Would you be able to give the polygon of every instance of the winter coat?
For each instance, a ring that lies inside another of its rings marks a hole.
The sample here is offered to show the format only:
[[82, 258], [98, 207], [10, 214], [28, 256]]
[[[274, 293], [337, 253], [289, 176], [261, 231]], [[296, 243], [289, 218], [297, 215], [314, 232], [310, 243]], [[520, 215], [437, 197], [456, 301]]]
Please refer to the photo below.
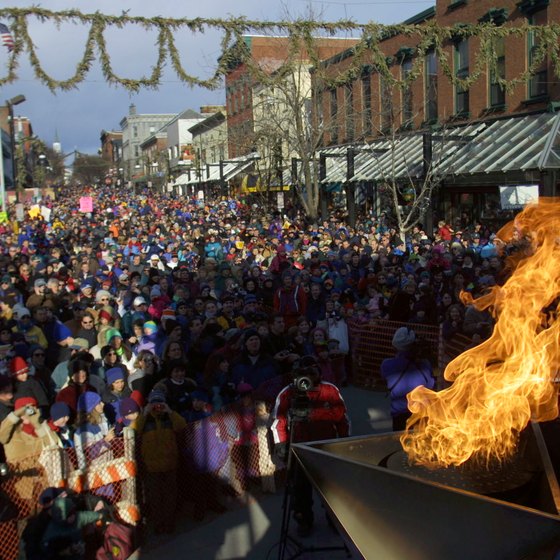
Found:
[[386, 359], [382, 362], [380, 372], [382, 377], [386, 380], [391, 400], [391, 415], [396, 416], [408, 412], [407, 394], [417, 387], [423, 385], [430, 389], [434, 388], [435, 382], [432, 372], [432, 367], [429, 361], [425, 359], [417, 359], [408, 352], [398, 352], [396, 357]]
[[186, 426], [185, 420], [177, 413], [172, 411], [170, 414], [164, 414], [160, 416], [156, 416], [149, 413], [139, 417], [136, 422], [136, 430], [140, 437], [141, 445], [141, 455], [148, 472], [155, 473], [172, 471], [178, 469], [179, 453], [177, 442], [177, 436]]
[[[305, 393], [309, 399], [307, 410], [309, 411], [305, 422], [294, 422], [293, 442], [303, 442], [349, 436], [350, 426], [345, 404], [337, 387], [331, 383], [321, 382], [315, 387]], [[271, 427], [274, 443], [286, 443], [290, 439], [288, 413], [292, 409], [294, 398], [298, 393], [294, 385], [290, 384], [283, 389], [277, 397], [273, 413], [274, 420]]]

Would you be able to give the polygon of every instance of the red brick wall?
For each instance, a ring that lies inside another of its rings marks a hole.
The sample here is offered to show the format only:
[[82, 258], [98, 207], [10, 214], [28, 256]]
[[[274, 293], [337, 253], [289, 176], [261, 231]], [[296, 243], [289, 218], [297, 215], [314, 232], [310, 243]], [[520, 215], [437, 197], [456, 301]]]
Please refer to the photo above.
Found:
[[[475, 23], [492, 8], [505, 8], [509, 16], [504, 26], [521, 26], [527, 21], [526, 17], [517, 7], [517, 0], [468, 0], [454, 9], [448, 8], [453, 0], [438, 0], [436, 8], [436, 22], [442, 26], [452, 26], [459, 23]], [[488, 73], [484, 71], [481, 77], [471, 88], [469, 94], [469, 120], [478, 120], [491, 117], [513, 115], [547, 109], [548, 100], [538, 103], [525, 103], [528, 98], [527, 84], [521, 84], [510, 94], [506, 94], [504, 110], [498, 113], [488, 113], [489, 97]], [[506, 79], [510, 80], [524, 72], [527, 67], [527, 39], [523, 37], [508, 37], [505, 44], [506, 58]], [[453, 119], [456, 112], [454, 87], [439, 68], [438, 77], [438, 113], [440, 122]], [[419, 128], [425, 120], [424, 107], [424, 81], [422, 77], [412, 84], [412, 93], [414, 105], [414, 128]], [[381, 130], [381, 88], [379, 75], [374, 73], [371, 77], [372, 91], [372, 106], [374, 135]], [[396, 36], [381, 43], [381, 49], [388, 56], [395, 56], [401, 47], [415, 47], [415, 37]], [[337, 122], [339, 132], [337, 143], [345, 143], [345, 98], [343, 88], [339, 86], [337, 94], [338, 109]], [[361, 128], [362, 97], [361, 92], [361, 81], [357, 80], [354, 89], [354, 102], [356, 129], [356, 139], [365, 133]], [[548, 98], [552, 101], [560, 101], [560, 84], [549, 59], [548, 64]], [[560, 1], [552, 0], [545, 11], [546, 19], [549, 23], [560, 22]], [[401, 126], [401, 89], [395, 88], [392, 95], [392, 102], [395, 108], [395, 128]], [[474, 38], [469, 40], [469, 70], [474, 70], [480, 41]], [[352, 62], [351, 57], [339, 62], [330, 64], [327, 71], [331, 76], [341, 74]], [[329, 92], [323, 96], [322, 107], [327, 122], [330, 114]], [[451, 41], [446, 47], [453, 68], [453, 45]], [[394, 64], [391, 71], [400, 78], [401, 68], [399, 64]], [[334, 143], [331, 134], [325, 134], [325, 144]]]

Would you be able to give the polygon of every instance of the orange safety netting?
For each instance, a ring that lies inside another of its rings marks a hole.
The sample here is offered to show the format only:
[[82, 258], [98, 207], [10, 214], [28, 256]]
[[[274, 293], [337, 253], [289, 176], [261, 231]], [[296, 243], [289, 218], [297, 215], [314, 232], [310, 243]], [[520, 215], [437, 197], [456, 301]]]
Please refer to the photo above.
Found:
[[395, 331], [402, 326], [409, 326], [416, 332], [419, 348], [430, 360], [437, 375], [438, 368], [441, 372], [446, 359], [441, 342], [440, 325], [410, 324], [385, 320], [376, 320], [368, 323], [361, 323], [349, 321], [348, 325], [350, 344], [350, 356], [352, 384], [359, 387], [369, 389], [384, 388], [385, 384], [380, 375], [381, 362], [385, 359], [394, 356], [396, 351], [392, 345], [392, 341]]
[[[40, 456], [31, 457], [17, 464], [11, 463], [9, 474], [0, 479], [0, 559], [7, 560], [17, 559], [20, 540], [28, 519], [38, 511], [38, 499], [42, 491], [49, 486], [62, 487], [79, 494], [90, 494], [101, 497], [114, 506], [119, 517], [127, 523], [136, 524], [140, 518], [140, 513], [149, 512], [150, 508], [146, 471], [142, 463], [140, 445], [131, 429], [126, 429], [123, 438], [116, 438], [101, 452], [95, 444], [84, 450], [68, 450], [55, 447], [45, 449]], [[203, 420], [191, 423], [177, 437], [179, 453], [176, 477], [177, 501], [175, 515], [185, 511], [195, 515], [208, 507], [214, 509], [221, 506], [223, 494], [238, 495], [250, 488], [270, 492], [275, 492], [275, 473], [278, 467], [272, 460], [268, 437], [268, 412], [258, 402], [255, 407], [244, 408], [234, 405]]]

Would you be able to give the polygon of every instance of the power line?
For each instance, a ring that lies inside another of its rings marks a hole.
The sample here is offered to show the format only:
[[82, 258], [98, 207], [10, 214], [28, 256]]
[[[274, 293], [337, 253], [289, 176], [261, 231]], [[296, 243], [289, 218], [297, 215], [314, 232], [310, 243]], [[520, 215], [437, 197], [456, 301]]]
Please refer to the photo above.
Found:
[[383, 0], [367, 2], [348, 2], [329, 0], [299, 0], [308, 3], [325, 4], [342, 5], [346, 6], [353, 5], [375, 5], [406, 4], [425, 4], [429, 3], [433, 4], [433, 1], [429, 0], [396, 0], [392, 1], [388, 0]]

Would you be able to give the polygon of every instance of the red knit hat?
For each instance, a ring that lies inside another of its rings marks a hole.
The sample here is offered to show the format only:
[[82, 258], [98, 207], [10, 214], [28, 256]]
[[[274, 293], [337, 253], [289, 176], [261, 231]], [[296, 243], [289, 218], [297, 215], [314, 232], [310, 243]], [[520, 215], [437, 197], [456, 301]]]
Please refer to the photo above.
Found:
[[24, 373], [28, 373], [30, 369], [28, 364], [25, 359], [19, 356], [15, 356], [11, 361], [9, 367], [10, 375], [14, 377]]
[[16, 398], [14, 405], [14, 411], [16, 411], [27, 406], [31, 406], [38, 407], [38, 404], [35, 398], [31, 397], [22, 397], [17, 399]]
[[105, 319], [108, 321], [112, 321], [113, 319], [112, 314], [105, 310], [101, 310], [99, 313], [99, 319]]

